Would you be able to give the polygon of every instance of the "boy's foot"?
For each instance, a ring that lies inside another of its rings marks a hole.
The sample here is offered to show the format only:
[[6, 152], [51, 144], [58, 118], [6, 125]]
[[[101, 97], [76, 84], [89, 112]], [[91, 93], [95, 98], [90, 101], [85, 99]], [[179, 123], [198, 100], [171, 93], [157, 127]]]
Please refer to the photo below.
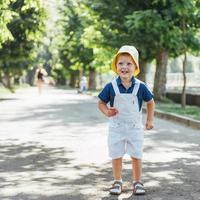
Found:
[[112, 194], [117, 195], [121, 194], [122, 190], [122, 182], [120, 181], [115, 181], [109, 191], [111, 195]]
[[136, 195], [144, 195], [145, 194], [145, 190], [144, 185], [140, 182], [136, 182], [134, 183], [133, 184], [133, 193]]

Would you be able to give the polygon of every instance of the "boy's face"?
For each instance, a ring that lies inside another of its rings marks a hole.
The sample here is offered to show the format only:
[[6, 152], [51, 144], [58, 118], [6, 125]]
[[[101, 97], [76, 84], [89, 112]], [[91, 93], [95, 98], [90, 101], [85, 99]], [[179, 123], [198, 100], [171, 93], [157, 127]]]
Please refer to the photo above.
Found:
[[127, 78], [131, 78], [135, 69], [135, 67], [136, 67], [134, 62], [132, 58], [129, 54], [119, 54], [117, 58], [116, 64], [117, 70], [118, 75], [122, 78], [127, 79]]

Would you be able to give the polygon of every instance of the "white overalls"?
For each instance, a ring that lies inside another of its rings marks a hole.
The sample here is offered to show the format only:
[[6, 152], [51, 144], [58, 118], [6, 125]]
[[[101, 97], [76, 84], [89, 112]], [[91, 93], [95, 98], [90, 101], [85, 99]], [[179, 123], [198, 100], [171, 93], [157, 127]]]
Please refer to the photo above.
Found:
[[135, 79], [136, 81], [132, 93], [120, 93], [117, 84], [116, 80], [112, 80], [112, 85], [115, 91], [114, 106], [119, 112], [116, 116], [110, 117], [109, 128], [108, 142], [109, 152], [110, 158], [114, 159], [123, 157], [126, 153], [132, 157], [140, 159], [142, 158], [142, 146], [143, 142], [144, 134], [142, 123], [142, 113], [139, 109], [137, 94], [140, 84], [139, 80]]

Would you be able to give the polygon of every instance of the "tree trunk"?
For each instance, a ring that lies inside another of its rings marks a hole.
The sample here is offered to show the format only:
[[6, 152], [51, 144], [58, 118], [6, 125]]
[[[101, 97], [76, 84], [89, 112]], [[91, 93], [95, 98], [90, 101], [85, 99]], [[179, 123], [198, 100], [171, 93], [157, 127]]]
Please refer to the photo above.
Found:
[[5, 74], [2, 79], [2, 83], [4, 86], [5, 87], [11, 91], [13, 94], [15, 92], [13, 87], [11, 83], [11, 76], [7, 74]]
[[69, 86], [72, 87], [78, 87], [77, 82], [78, 84], [79, 79], [78, 81], [79, 77], [79, 72], [77, 69], [76, 71], [72, 70], [70, 73], [70, 81]]
[[27, 83], [32, 86], [34, 85], [35, 81], [35, 71], [36, 71], [34, 68], [33, 70], [29, 70], [26, 75], [25, 79], [26, 83]]
[[168, 52], [165, 50], [163, 50], [157, 55], [156, 60], [156, 69], [154, 81], [154, 90], [153, 88], [154, 95], [154, 99], [159, 101], [162, 100], [166, 93], [166, 78], [167, 68], [168, 56]]
[[96, 72], [94, 68], [89, 68], [89, 89], [94, 90], [96, 89]]
[[144, 82], [146, 82], [146, 68], [147, 62], [142, 59], [141, 58], [139, 64], [140, 70], [140, 74], [139, 72], [138, 79], [139, 79]]
[[187, 54], [185, 51], [184, 55], [183, 66], [183, 72], [182, 70], [183, 78], [183, 85], [181, 98], [181, 102], [182, 108], [185, 108], [186, 104], [186, 80], [187, 82], [186, 77], [186, 68], [187, 58]]
[[[184, 52], [183, 67], [182, 73], [183, 75], [183, 85], [181, 97], [181, 102], [182, 108], [185, 108], [186, 104], [186, 69], [187, 55], [186, 46]], [[185, 37], [186, 26], [185, 17], [183, 16], [181, 21], [183, 34], [183, 37]]]
[[19, 85], [20, 85], [20, 77], [18, 76], [19, 77], [15, 77], [14, 80], [14, 84]]
[[103, 81], [102, 72], [102, 68], [100, 66], [99, 79], [99, 87], [102, 88], [103, 88]]

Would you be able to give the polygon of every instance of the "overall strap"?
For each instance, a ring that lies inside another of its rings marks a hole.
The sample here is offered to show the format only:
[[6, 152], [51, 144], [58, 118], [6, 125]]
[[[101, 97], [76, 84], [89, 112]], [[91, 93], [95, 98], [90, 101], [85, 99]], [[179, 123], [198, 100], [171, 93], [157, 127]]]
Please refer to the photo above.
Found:
[[114, 90], [115, 94], [120, 94], [120, 92], [117, 84], [117, 80], [115, 79], [111, 82]]
[[140, 82], [142, 82], [137, 79], [135, 79], [135, 84], [133, 89], [132, 94], [136, 96], [138, 92], [140, 86]]

